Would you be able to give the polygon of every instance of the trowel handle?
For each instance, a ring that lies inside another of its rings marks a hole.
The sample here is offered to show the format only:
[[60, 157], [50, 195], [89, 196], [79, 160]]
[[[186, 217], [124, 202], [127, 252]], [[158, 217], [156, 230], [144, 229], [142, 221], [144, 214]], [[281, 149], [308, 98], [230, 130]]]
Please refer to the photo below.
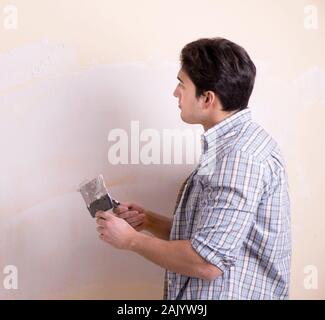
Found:
[[112, 199], [114, 209], [115, 208], [117, 208], [120, 204], [120, 202], [116, 200]]

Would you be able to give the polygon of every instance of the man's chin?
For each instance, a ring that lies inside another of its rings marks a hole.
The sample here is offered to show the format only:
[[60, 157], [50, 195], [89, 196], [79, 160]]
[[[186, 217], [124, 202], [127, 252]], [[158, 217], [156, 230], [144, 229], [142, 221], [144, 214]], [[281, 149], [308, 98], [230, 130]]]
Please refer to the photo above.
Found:
[[187, 123], [188, 124], [198, 124], [198, 122], [193, 119], [185, 118], [187, 117], [182, 114], [184, 113], [181, 113], [180, 116], [183, 122]]
[[181, 111], [180, 116], [183, 122], [188, 123], [186, 119], [183, 115]]

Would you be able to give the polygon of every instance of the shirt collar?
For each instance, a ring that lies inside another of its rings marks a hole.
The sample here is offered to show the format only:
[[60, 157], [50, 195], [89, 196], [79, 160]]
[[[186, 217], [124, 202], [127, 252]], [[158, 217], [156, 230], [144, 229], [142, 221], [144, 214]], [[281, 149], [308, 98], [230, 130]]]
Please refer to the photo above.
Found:
[[201, 141], [204, 152], [208, 150], [217, 143], [217, 139], [222, 141], [222, 139], [236, 127], [248, 121], [251, 121], [251, 112], [248, 108], [238, 112], [218, 123], [203, 133], [201, 137]]

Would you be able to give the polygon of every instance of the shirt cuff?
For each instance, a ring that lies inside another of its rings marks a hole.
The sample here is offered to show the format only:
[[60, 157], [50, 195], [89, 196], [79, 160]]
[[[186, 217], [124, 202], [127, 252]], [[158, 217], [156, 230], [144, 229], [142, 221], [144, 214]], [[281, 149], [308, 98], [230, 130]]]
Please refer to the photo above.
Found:
[[219, 254], [217, 254], [219, 253], [208, 246], [203, 244], [198, 239], [194, 238], [192, 239], [191, 240], [191, 244], [193, 248], [203, 259], [212, 264], [218, 268], [224, 273], [229, 269], [229, 267], [233, 265], [234, 263], [228, 259], [225, 259], [225, 257]]

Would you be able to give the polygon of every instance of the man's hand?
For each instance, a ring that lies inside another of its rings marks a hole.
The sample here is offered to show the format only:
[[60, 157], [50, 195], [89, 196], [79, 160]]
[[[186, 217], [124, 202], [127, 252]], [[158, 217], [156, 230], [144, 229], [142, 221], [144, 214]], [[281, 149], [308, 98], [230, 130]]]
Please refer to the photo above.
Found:
[[172, 225], [172, 219], [168, 217], [155, 213], [145, 208], [138, 204], [131, 202], [124, 202], [119, 205], [118, 208], [114, 208], [113, 212], [126, 221], [137, 231], [147, 230], [158, 238], [168, 240], [170, 233]]
[[136, 231], [140, 231], [144, 230], [148, 228], [148, 223], [147, 210], [145, 209], [140, 205], [135, 203], [129, 202], [123, 202], [125, 203], [121, 203], [118, 207], [113, 209], [113, 212], [118, 215], [118, 217], [123, 219], [131, 225]]
[[138, 232], [133, 229], [126, 221], [114, 215], [108, 211], [104, 212], [99, 210], [96, 214], [97, 231], [99, 234], [99, 238], [104, 241], [108, 243], [116, 248], [130, 250], [132, 243]]

